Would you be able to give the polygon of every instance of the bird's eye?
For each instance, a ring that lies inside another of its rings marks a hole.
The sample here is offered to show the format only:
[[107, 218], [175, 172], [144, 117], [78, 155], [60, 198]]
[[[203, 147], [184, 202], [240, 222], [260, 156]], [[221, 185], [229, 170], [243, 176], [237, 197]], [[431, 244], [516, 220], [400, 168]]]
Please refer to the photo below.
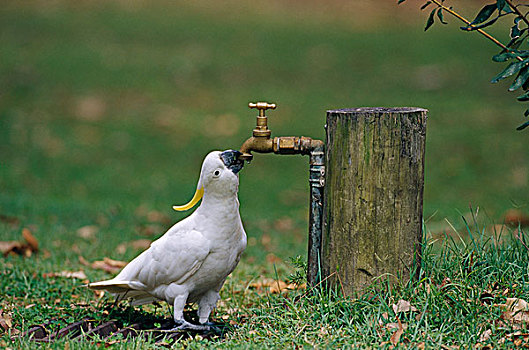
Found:
[[214, 171], [213, 176], [215, 177], [219, 177], [221, 172], [218, 168], [217, 170]]

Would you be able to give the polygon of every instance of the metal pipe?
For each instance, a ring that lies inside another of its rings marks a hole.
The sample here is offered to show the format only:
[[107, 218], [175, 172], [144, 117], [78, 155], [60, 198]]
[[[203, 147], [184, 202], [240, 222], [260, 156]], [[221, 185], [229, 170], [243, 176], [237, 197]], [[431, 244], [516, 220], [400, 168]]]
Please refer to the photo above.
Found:
[[324, 163], [325, 153], [325, 146], [323, 141], [306, 137], [296, 137], [292, 136], [271, 138], [271, 132], [267, 126], [267, 118], [265, 114], [265, 109], [275, 109], [276, 105], [262, 102], [248, 104], [250, 108], [256, 108], [260, 111], [257, 117], [257, 125], [253, 132], [253, 136], [246, 140], [242, 145], [240, 149], [241, 154], [240, 158], [249, 162], [253, 159], [252, 151], [260, 153], [293, 154], [309, 155], [310, 212], [309, 215], [309, 233], [308, 254], [307, 281], [310, 286], [315, 286], [320, 278], [320, 261], [321, 251], [322, 227], [325, 175], [325, 167]]
[[321, 265], [320, 261], [321, 255], [322, 231], [323, 219], [324, 188], [325, 184], [325, 168], [324, 161], [325, 155], [323, 142], [319, 140], [314, 140], [314, 146], [310, 152], [309, 167], [310, 201], [308, 251], [307, 274], [307, 282], [309, 286], [316, 286], [321, 279]]

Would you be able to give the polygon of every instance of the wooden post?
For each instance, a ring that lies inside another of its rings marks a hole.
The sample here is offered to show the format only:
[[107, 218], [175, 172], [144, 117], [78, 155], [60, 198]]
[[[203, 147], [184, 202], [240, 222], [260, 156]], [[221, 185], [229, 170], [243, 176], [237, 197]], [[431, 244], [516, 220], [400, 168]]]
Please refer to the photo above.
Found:
[[324, 195], [322, 246], [322, 278], [328, 277], [329, 285], [340, 287], [347, 296], [361, 290], [378, 278], [393, 280], [400, 278], [404, 281], [419, 271], [421, 251], [425, 145], [427, 110], [419, 108], [363, 108], [332, 110], [327, 112], [326, 175]]

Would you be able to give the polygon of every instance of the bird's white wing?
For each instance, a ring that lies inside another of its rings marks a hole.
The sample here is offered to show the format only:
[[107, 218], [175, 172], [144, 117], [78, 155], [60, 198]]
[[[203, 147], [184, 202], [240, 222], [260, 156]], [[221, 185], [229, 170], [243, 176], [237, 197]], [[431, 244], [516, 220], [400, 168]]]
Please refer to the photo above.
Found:
[[167, 285], [173, 283], [181, 284], [194, 274], [200, 267], [210, 251], [210, 241], [203, 236], [199, 231], [176, 229], [181, 225], [176, 225], [163, 236], [151, 244], [150, 248], [142, 253], [128, 264], [116, 277], [111, 280], [93, 283], [87, 285], [94, 289], [105, 289], [112, 292], [123, 292], [131, 289], [145, 291], [149, 291], [161, 285]]
[[174, 283], [181, 284], [198, 270], [210, 251], [210, 242], [199, 232], [195, 230], [189, 231], [169, 232], [158, 240], [152, 243], [150, 248], [144, 252], [125, 267], [123, 270], [115, 279], [141, 282], [148, 290], [160, 285]]

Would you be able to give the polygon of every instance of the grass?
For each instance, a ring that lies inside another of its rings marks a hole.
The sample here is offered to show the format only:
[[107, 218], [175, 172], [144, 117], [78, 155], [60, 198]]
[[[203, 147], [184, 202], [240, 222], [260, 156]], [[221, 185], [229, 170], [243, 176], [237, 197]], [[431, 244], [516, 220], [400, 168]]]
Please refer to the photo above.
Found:
[[[258, 99], [278, 103], [278, 109], [269, 113], [273, 135], [302, 135], [324, 138], [325, 109], [361, 106], [421, 106], [429, 109], [426, 164], [425, 215], [428, 227], [436, 227], [447, 218], [460, 230], [466, 228], [459, 216], [468, 212], [468, 203], [487, 209], [487, 223], [498, 222], [507, 208], [527, 206], [527, 156], [524, 134], [515, 132], [523, 110], [506, 91], [507, 85], [495, 86], [486, 83], [502, 67], [487, 60], [496, 50], [480, 39], [459, 32], [455, 25], [422, 32], [422, 23], [402, 21], [402, 17], [386, 11], [375, 26], [353, 20], [360, 14], [340, 15], [328, 19], [287, 8], [268, 10], [234, 1], [223, 8], [197, 2], [193, 5], [160, 1], [151, 5], [93, 1], [77, 4], [59, 1], [52, 4], [8, 2], [0, 10], [0, 214], [17, 219], [11, 223], [0, 221], [0, 241], [18, 239], [23, 226], [29, 228], [39, 241], [42, 253], [29, 258], [1, 257], [1, 306], [12, 314], [16, 329], [57, 317], [67, 322], [86, 316], [104, 318], [110, 299], [97, 300], [74, 279], [41, 277], [44, 273], [83, 269], [91, 281], [109, 277], [108, 273], [80, 265], [79, 255], [92, 262], [107, 257], [128, 261], [139, 253], [132, 246], [117, 250], [121, 243], [158, 237], [172, 223], [186, 216], [172, 211], [170, 205], [184, 203], [191, 197], [201, 161], [210, 149], [238, 148], [254, 126], [254, 112], [247, 109], [246, 102]], [[389, 341], [392, 331], [376, 325], [382, 314], [389, 313], [383, 324], [397, 322], [390, 306], [402, 297], [426, 314], [418, 320], [407, 314], [399, 316], [408, 327], [402, 337], [414, 344], [473, 344], [500, 312], [496, 307], [467, 302], [498, 283], [510, 296], [526, 298], [526, 250], [516, 241], [501, 246], [453, 244], [434, 249], [428, 244], [421, 286], [406, 284], [388, 292], [373, 291], [352, 302], [325, 294], [309, 295], [295, 301], [296, 292], [286, 296], [259, 294], [247, 285], [266, 277], [286, 279], [293, 269], [284, 260], [305, 253], [307, 217], [307, 160], [300, 157], [259, 156], [241, 172], [241, 212], [250, 241], [242, 262], [223, 290], [224, 301], [214, 317], [226, 315], [239, 325], [223, 341], [206, 343], [212, 347], [259, 347], [368, 345]], [[79, 238], [78, 229], [88, 225], [96, 226], [93, 236]], [[467, 271], [461, 268], [473, 253], [479, 264]], [[505, 335], [491, 324], [495, 342]], [[198, 339], [186, 345], [192, 348], [205, 345]], [[70, 347], [96, 347], [89, 344], [71, 342]], [[451, 279], [450, 287], [439, 287], [446, 276]], [[148, 309], [144, 312], [159, 314], [169, 311]], [[24, 340], [18, 346], [32, 346]], [[256, 17], [263, 10], [268, 15]]]

